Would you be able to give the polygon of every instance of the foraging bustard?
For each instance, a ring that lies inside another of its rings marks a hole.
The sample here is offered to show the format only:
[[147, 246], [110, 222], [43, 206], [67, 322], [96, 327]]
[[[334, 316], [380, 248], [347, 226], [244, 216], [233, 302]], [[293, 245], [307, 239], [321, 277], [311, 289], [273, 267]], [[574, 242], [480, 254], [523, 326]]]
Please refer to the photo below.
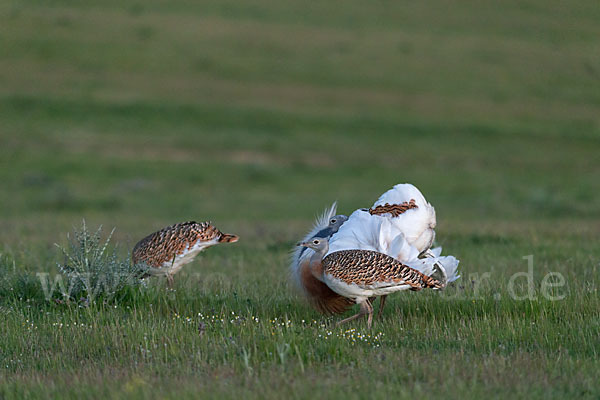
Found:
[[135, 246], [132, 253], [132, 260], [134, 264], [144, 263], [149, 267], [148, 274], [155, 276], [166, 276], [169, 284], [173, 285], [173, 275], [179, 271], [184, 265], [192, 261], [198, 253], [208, 247], [221, 243], [238, 242], [238, 236], [230, 234], [225, 234], [208, 222], [199, 223], [191, 221], [169, 226], [149, 235], [138, 242]]
[[440, 289], [444, 287], [445, 283], [424, 274], [412, 268], [385, 254], [368, 250], [342, 250], [327, 254], [329, 249], [327, 238], [314, 238], [298, 245], [311, 248], [315, 251], [310, 260], [310, 270], [314, 277], [326, 284], [332, 290], [342, 296], [351, 300], [360, 305], [360, 311], [353, 316], [339, 321], [338, 325], [355, 319], [368, 314], [367, 325], [371, 329], [373, 309], [370, 298], [384, 296], [394, 292], [408, 289], [417, 291], [426, 288]]
[[[322, 313], [329, 314], [343, 313], [352, 306], [354, 302], [332, 291], [327, 285], [316, 278], [310, 271], [309, 264], [314, 251], [307, 247], [295, 247], [292, 257], [290, 267], [291, 276], [296, 285], [302, 292], [309, 303]], [[302, 242], [306, 242], [316, 237], [323, 237], [328, 238], [338, 231], [339, 227], [349, 218], [344, 215], [335, 215], [337, 204], [334, 202], [316, 221], [312, 230], [303, 238]]]

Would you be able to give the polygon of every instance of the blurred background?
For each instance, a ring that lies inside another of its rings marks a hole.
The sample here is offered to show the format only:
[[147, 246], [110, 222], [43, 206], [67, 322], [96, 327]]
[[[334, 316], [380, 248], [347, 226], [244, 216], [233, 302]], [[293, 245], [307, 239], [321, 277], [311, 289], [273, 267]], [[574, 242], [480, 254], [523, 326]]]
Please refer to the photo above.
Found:
[[311, 224], [314, 216], [336, 199], [342, 213], [369, 205], [394, 183], [413, 182], [437, 208], [440, 241], [455, 248], [517, 241], [558, 240], [565, 235], [595, 241], [600, 231], [600, 12], [597, 1], [570, 2], [541, 0], [489, 2], [339, 1], [315, 2], [259, 0], [177, 1], [102, 0], [10, 1], [0, 3], [0, 238], [4, 251], [22, 254], [29, 264], [46, 263], [57, 253], [45, 251], [85, 218], [89, 225], [117, 226], [116, 238], [128, 248], [143, 236], [163, 226], [186, 220], [211, 220], [224, 231], [241, 234], [240, 249], [278, 249], [284, 263], [287, 249]]

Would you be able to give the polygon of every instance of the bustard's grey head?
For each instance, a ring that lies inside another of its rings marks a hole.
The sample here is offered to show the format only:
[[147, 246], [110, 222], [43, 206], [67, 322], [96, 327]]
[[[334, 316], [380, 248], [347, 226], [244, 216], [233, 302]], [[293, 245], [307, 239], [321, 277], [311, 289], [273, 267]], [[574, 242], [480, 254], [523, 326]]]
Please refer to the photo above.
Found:
[[344, 222], [348, 220], [348, 217], [344, 215], [337, 215], [332, 217], [329, 221], [328, 227], [326, 229], [330, 230], [326, 236], [330, 236], [338, 231], [341, 226]]
[[298, 243], [298, 246], [309, 248], [313, 250], [317, 253], [320, 253], [324, 255], [328, 250], [328, 238], [314, 237], [308, 241], [300, 243]]
[[316, 233], [312, 238], [326, 238], [326, 239], [330, 238], [333, 234], [337, 233], [339, 229], [344, 222], [348, 220], [348, 217], [344, 215], [336, 215], [331, 217], [329, 221], [327, 226]]

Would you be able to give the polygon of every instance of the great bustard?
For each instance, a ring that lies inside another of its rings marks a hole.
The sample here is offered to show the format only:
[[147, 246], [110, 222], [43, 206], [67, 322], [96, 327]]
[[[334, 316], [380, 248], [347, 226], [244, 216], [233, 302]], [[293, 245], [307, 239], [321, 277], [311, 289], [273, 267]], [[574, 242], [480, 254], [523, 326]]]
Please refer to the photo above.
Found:
[[138, 242], [135, 246], [132, 253], [132, 263], [137, 264], [144, 263], [149, 267], [148, 274], [155, 276], [166, 276], [169, 285], [173, 285], [173, 275], [179, 271], [184, 265], [192, 261], [198, 253], [206, 248], [220, 243], [237, 242], [238, 236], [230, 234], [225, 234], [208, 222], [199, 223], [191, 221], [169, 226], [149, 235]]
[[[434, 208], [413, 184], [398, 184], [380, 196], [371, 208], [364, 208], [357, 210], [342, 224], [337, 232], [332, 232], [329, 239], [329, 253], [344, 250], [369, 250], [385, 254], [425, 274], [431, 273], [436, 262], [442, 275], [447, 270], [446, 280], [450, 282], [458, 278], [456, 271], [459, 262], [452, 256], [440, 257], [441, 248], [430, 249], [435, 237], [436, 216]], [[326, 285], [315, 284], [316, 279], [308, 271], [309, 259], [303, 258], [300, 263], [292, 262], [294, 275], [310, 301], [321, 311], [342, 313], [348, 309], [348, 301], [344, 302], [342, 298], [330, 289], [323, 289]], [[315, 228], [303, 241], [307, 242], [318, 234], [319, 229]], [[387, 296], [381, 296], [379, 315], [381, 315]], [[321, 306], [330, 302], [340, 306], [336, 309]], [[333, 215], [336, 209], [329, 209], [329, 215]], [[313, 286], [320, 290], [306, 289]], [[323, 217], [319, 222], [324, 225]], [[294, 255], [302, 254], [297, 250]]]
[[310, 262], [310, 269], [313, 276], [325, 284], [336, 293], [351, 300], [360, 306], [360, 311], [355, 315], [338, 322], [338, 325], [355, 319], [366, 314], [368, 316], [367, 323], [369, 329], [372, 325], [373, 308], [371, 304], [371, 298], [384, 296], [397, 291], [408, 290], [420, 290], [424, 288], [440, 289], [444, 287], [445, 283], [424, 274], [412, 268], [385, 254], [368, 250], [342, 250], [327, 254], [329, 249], [328, 242], [326, 238], [314, 238], [310, 241], [299, 244], [315, 251]]
[[[436, 265], [446, 284], [458, 278], [457, 272], [458, 260], [451, 256], [440, 257], [441, 249], [431, 249], [435, 237], [436, 217], [435, 209], [415, 186], [411, 184], [398, 184], [380, 196], [371, 208], [355, 210], [336, 234], [332, 236], [329, 242], [329, 253], [351, 249], [370, 250], [385, 254], [427, 275], [431, 273]], [[386, 296], [382, 295], [379, 311], [380, 316], [385, 304]]]

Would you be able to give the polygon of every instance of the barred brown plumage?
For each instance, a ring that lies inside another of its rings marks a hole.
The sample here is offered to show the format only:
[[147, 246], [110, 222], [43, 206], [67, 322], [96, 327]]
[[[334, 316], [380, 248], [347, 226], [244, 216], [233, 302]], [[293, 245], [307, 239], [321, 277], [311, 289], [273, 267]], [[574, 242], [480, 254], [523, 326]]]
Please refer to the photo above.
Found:
[[[396, 184], [379, 197], [370, 208], [361, 208], [354, 211], [337, 231], [321, 236], [316, 229], [299, 244], [314, 250], [310, 258], [295, 257], [291, 267], [309, 299], [319, 308], [321, 300], [326, 304], [333, 299], [338, 300], [340, 296], [360, 305], [360, 313], [341, 322], [345, 322], [368, 314], [368, 326], [371, 326], [373, 308], [370, 303], [380, 296], [379, 316], [381, 317], [387, 295], [400, 290], [442, 289], [449, 283], [459, 278], [458, 270], [459, 260], [452, 256], [441, 256], [441, 248], [431, 248], [435, 238], [436, 216], [434, 208], [413, 184]], [[294, 254], [303, 254], [299, 249]], [[342, 310], [347, 306], [341, 302]]]
[[397, 260], [385, 254], [367, 250], [342, 250], [330, 254], [324, 258], [322, 262], [325, 273], [348, 284], [353, 284], [366, 287], [384, 283], [405, 283], [411, 286], [411, 290], [420, 290], [424, 288], [431, 288], [440, 289], [444, 287], [444, 283], [439, 281], [403, 264]]
[[[305, 247], [300, 250], [294, 251], [291, 265], [292, 277], [296, 279], [298, 285], [302, 290], [310, 304], [314, 306], [317, 310], [325, 314], [337, 314], [345, 312], [354, 302], [334, 292], [326, 285], [313, 276], [308, 267], [310, 257]], [[335, 234], [341, 225], [349, 218], [343, 215], [334, 215], [336, 212], [336, 202], [317, 220], [314, 229], [304, 238], [304, 242], [314, 237], [328, 238]], [[374, 206], [367, 210], [371, 215], [380, 215], [389, 214], [393, 217], [397, 217], [409, 210], [419, 208], [414, 198], [410, 198], [409, 200], [393, 204], [386, 203], [383, 205]], [[380, 315], [386, 298], [382, 297], [379, 311]]]
[[382, 215], [388, 213], [392, 215], [392, 217], [396, 217], [404, 213], [408, 210], [418, 208], [415, 199], [411, 199], [407, 202], [403, 202], [400, 204], [391, 204], [387, 203], [384, 205], [380, 205], [373, 207], [368, 210], [371, 215]]
[[385, 254], [369, 250], [359, 250], [355, 249], [335, 251], [325, 256], [329, 249], [328, 240], [324, 238], [313, 238], [309, 241], [298, 244], [316, 251], [310, 259], [309, 269], [313, 277], [326, 284], [331, 290], [344, 297], [352, 300], [361, 306], [359, 313], [341, 321], [337, 324], [348, 322], [366, 314], [368, 316], [367, 325], [371, 328], [373, 309], [370, 298], [382, 297], [382, 303], [387, 295], [393, 292], [407, 289], [414, 290], [420, 290], [424, 288], [441, 289], [445, 287], [445, 283], [424, 274]]
[[172, 276], [186, 264], [192, 261], [199, 252], [208, 247], [221, 243], [238, 241], [238, 236], [223, 233], [209, 222], [198, 223], [193, 221], [171, 225], [145, 237], [136, 244], [132, 253], [132, 262], [136, 264], [143, 263], [150, 267], [150, 275], [165, 275], [172, 285]]

